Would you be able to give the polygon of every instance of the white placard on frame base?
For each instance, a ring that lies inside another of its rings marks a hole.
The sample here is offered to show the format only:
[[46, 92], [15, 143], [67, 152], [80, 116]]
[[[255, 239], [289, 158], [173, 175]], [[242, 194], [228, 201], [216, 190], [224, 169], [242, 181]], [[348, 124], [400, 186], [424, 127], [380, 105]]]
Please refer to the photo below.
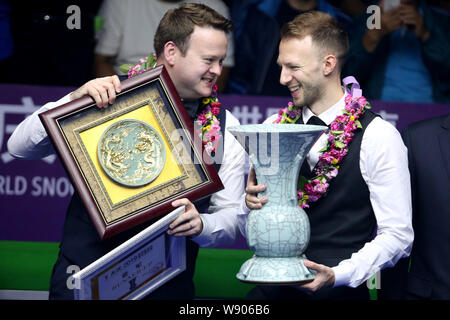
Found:
[[185, 211], [185, 206], [176, 209], [99, 259], [78, 272], [73, 276], [75, 280], [74, 296], [75, 300], [136, 300], [141, 299], [186, 269], [185, 245], [185, 237], [175, 237], [167, 234], [169, 224]]

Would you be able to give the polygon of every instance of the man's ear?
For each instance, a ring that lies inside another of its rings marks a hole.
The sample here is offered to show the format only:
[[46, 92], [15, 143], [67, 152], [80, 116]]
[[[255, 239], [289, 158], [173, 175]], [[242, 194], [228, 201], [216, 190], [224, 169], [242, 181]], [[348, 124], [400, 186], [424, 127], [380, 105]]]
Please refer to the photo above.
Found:
[[176, 61], [178, 48], [177, 48], [176, 44], [172, 41], [168, 41], [164, 46], [164, 48], [163, 52], [165, 61], [171, 66], [173, 66], [174, 65]]
[[331, 75], [336, 68], [337, 64], [337, 61], [336, 56], [332, 55], [333, 54], [329, 54], [325, 56], [324, 61], [324, 65], [323, 72], [325, 76], [327, 76]]

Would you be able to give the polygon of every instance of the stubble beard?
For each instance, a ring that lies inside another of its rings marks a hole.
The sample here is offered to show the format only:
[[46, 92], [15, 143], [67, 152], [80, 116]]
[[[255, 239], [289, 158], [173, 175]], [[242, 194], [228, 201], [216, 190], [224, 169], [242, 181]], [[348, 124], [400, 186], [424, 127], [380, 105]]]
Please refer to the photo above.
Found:
[[321, 91], [319, 87], [314, 85], [310, 83], [302, 83], [301, 85], [302, 95], [303, 93], [303, 98], [295, 103], [297, 107], [301, 107], [305, 106], [309, 107], [311, 106], [319, 99]]

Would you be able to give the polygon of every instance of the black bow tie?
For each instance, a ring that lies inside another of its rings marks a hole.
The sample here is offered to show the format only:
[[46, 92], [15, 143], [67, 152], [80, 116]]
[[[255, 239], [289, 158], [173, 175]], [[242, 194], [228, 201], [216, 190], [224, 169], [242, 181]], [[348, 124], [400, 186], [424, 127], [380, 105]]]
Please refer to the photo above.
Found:
[[312, 116], [307, 122], [307, 124], [316, 125], [327, 126], [325, 122], [323, 122], [320, 118], [316, 116]]

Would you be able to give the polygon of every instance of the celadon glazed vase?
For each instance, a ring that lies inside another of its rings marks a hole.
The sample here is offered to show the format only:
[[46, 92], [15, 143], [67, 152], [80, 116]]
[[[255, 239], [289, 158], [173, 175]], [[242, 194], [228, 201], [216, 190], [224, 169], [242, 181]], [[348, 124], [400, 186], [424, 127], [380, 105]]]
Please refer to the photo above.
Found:
[[314, 280], [315, 272], [305, 267], [303, 262], [306, 258], [304, 253], [308, 245], [310, 237], [310, 227], [309, 220], [304, 210], [298, 205], [297, 194], [297, 184], [300, 168], [307, 154], [314, 143], [327, 128], [323, 126], [294, 124], [257, 124], [228, 127], [228, 129], [238, 140], [247, 152], [256, 174], [258, 184], [266, 185], [266, 190], [257, 196], [261, 197], [267, 195], [269, 200], [261, 209], [251, 211], [246, 222], [246, 235], [248, 247], [254, 252], [253, 257], [246, 261], [241, 267], [237, 277], [241, 281], [249, 283], [272, 284], [295, 284], [308, 282]]

